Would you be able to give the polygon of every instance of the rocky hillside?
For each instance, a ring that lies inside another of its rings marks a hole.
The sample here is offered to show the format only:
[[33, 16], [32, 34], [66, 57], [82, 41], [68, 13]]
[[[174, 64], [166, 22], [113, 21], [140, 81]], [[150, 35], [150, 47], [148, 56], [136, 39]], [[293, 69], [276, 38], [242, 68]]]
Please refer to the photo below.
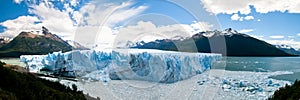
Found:
[[58, 51], [62, 51], [64, 52], [72, 50], [72, 46], [70, 45], [65, 41], [56, 35], [51, 33], [44, 27], [42, 29], [42, 33], [44, 34], [34, 34], [30, 32], [22, 32], [10, 42], [0, 47], [0, 57], [19, 57], [20, 55], [35, 54], [45, 54]]

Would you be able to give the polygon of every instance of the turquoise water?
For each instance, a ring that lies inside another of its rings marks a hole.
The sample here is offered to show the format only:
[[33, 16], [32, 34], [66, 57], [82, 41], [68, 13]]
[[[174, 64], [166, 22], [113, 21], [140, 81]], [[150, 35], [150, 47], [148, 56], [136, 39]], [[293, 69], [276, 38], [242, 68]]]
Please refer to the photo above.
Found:
[[273, 78], [283, 80], [293, 81], [297, 79], [300, 79], [300, 57], [225, 57], [224, 56], [223, 61], [220, 61], [215, 64], [214, 65], [212, 69], [223, 69], [233, 71], [243, 71], [262, 72], [266, 72], [285, 71], [289, 71], [294, 73], [292, 74], [283, 75], [275, 76], [271, 77]]

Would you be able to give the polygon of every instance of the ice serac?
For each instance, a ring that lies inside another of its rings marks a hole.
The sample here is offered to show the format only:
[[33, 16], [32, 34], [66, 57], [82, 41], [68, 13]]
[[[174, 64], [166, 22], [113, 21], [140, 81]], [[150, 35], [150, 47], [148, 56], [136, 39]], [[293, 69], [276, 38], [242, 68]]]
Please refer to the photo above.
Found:
[[138, 49], [114, 49], [112, 50], [101, 50], [93, 51], [95, 50], [72, 51], [64, 53], [59, 52], [55, 52], [51, 54], [45, 55], [24, 55], [20, 57], [21, 61], [25, 63], [27, 68], [32, 72], [39, 73], [43, 71], [48, 71], [52, 72], [57, 75], [61, 75], [73, 77], [82, 77], [95, 80], [108, 81], [112, 79], [123, 79], [142, 80], [149, 81], [162, 82], [167, 83], [174, 82], [188, 78], [201, 73], [209, 69], [214, 61], [222, 59], [220, 54], [198, 53], [188, 53], [169, 51], [154, 50]]

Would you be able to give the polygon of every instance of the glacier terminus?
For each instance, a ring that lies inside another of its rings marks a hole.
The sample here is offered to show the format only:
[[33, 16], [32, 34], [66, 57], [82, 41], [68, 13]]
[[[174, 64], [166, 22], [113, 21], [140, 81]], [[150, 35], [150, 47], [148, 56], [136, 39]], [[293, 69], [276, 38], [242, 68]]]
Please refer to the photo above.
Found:
[[132, 80], [139, 80], [155, 82], [167, 83], [171, 83], [186, 79], [201, 73], [211, 68], [213, 62], [216, 61], [221, 60], [222, 56], [221, 54], [205, 53], [189, 53], [185, 52], [165, 51], [160, 50], [138, 49], [105, 49], [101, 50], [75, 50], [63, 53], [59, 52], [50, 53], [47, 55], [22, 55], [20, 58], [21, 62], [25, 63], [28, 70], [35, 73], [50, 72], [55, 75], [70, 77], [78, 77], [91, 79], [106, 82], [110, 80], [117, 80], [121, 79]]

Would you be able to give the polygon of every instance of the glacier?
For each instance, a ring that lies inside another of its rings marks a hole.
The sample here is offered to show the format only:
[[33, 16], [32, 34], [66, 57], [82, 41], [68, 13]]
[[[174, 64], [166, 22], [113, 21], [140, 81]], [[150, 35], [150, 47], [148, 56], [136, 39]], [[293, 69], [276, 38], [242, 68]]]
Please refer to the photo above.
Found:
[[50, 53], [46, 55], [24, 55], [20, 56], [20, 61], [25, 63], [27, 69], [31, 72], [35, 73], [52, 72], [52, 74], [61, 76], [85, 78], [93, 80], [97, 80], [107, 82], [110, 80], [139, 80], [156, 82], [169, 83], [175, 82], [186, 79], [201, 73], [211, 68], [213, 62], [221, 60], [222, 56], [221, 54], [205, 53], [193, 53], [170, 51], [155, 50], [143, 49], [104, 49], [102, 50], [75, 50], [63, 53], [59, 52]]

